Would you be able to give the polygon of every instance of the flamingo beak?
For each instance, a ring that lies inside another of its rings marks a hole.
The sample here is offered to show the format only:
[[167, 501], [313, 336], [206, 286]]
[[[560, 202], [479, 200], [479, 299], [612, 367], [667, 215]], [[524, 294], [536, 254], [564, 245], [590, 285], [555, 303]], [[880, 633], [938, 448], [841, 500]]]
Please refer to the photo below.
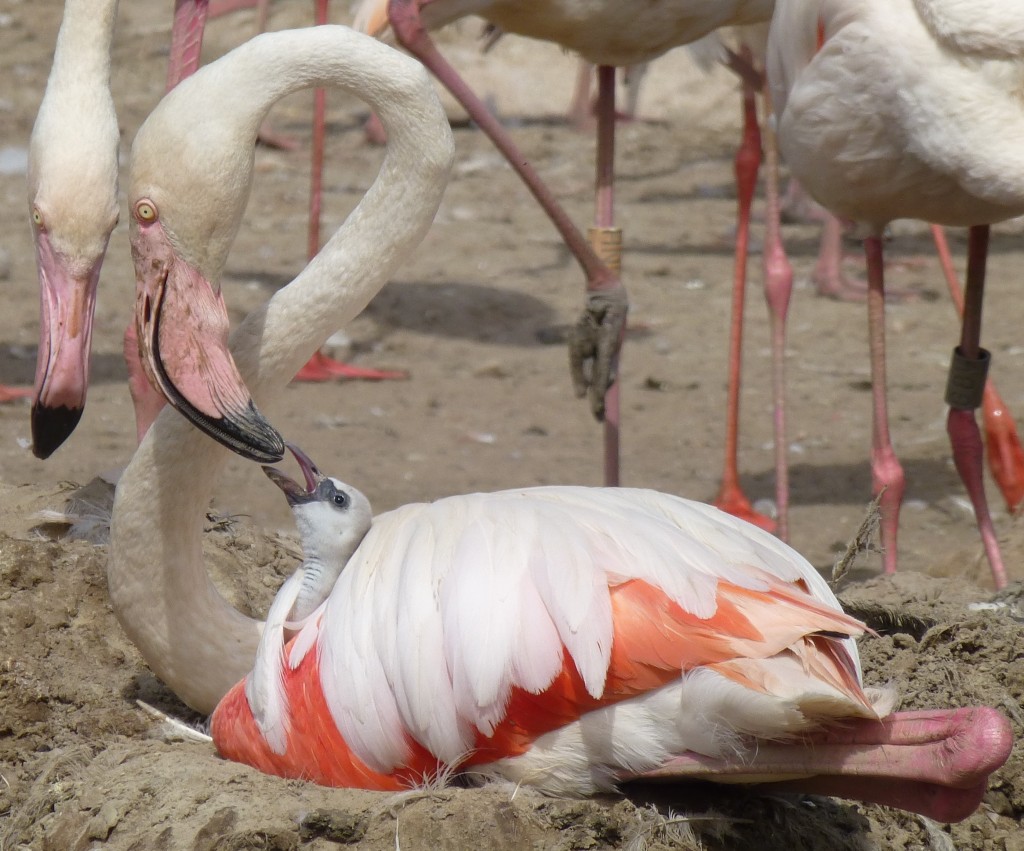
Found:
[[317, 487], [325, 478], [311, 460], [303, 451], [293, 444], [286, 444], [298, 463], [305, 479], [305, 488], [276, 468], [263, 466], [264, 472], [284, 493], [288, 503], [291, 507], [318, 499]]
[[92, 266], [81, 270], [71, 269], [63, 257], [54, 249], [46, 231], [36, 233], [36, 248], [40, 287], [40, 333], [31, 416], [34, 456], [47, 459], [73, 432], [83, 413], [88, 385], [91, 338], [98, 280], [103, 260], [102, 253]]
[[168, 402], [204, 433], [245, 458], [263, 463], [280, 460], [284, 454], [284, 440], [256, 407], [228, 349], [229, 320], [223, 298], [197, 269], [178, 257], [160, 222], [133, 226], [132, 249], [137, 285], [135, 316], [140, 359], [149, 382]]

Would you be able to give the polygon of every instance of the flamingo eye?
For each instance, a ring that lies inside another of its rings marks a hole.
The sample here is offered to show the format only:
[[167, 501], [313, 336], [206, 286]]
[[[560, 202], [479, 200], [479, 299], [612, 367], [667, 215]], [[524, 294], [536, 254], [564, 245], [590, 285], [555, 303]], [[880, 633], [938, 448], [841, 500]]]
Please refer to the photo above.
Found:
[[32, 220], [36, 227], [43, 227], [43, 216], [38, 207], [33, 207], [32, 212]]
[[155, 204], [147, 200], [140, 200], [135, 206], [135, 215], [138, 220], [143, 223], [151, 223], [157, 220], [158, 214]]
[[334, 505], [340, 508], [347, 508], [349, 501], [349, 496], [343, 491], [337, 491], [333, 494], [332, 499]]

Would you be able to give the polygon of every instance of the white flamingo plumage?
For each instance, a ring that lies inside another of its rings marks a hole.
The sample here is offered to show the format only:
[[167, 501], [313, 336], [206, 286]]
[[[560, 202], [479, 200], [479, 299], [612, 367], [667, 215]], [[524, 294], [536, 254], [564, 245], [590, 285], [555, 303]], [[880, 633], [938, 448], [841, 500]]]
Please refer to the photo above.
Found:
[[[1007, 720], [988, 708], [893, 715], [862, 690], [855, 646], [862, 625], [845, 615], [815, 569], [776, 538], [712, 508], [650, 491], [556, 487], [463, 496], [399, 509], [376, 518], [324, 603], [285, 651], [283, 629], [299, 591], [290, 581], [272, 608], [257, 657], [260, 624], [237, 613], [213, 589], [203, 567], [200, 544], [203, 509], [227, 451], [166, 410], [151, 429], [119, 483], [114, 510], [108, 579], [115, 613], [154, 671], [191, 706], [214, 713], [214, 738], [225, 754], [283, 774], [369, 788], [395, 788], [442, 764], [476, 763], [475, 769], [565, 792], [587, 793], [651, 771], [671, 775], [758, 779], [781, 774], [821, 781], [830, 792], [883, 800], [946, 819], [962, 818], [976, 807], [991, 771], [1006, 759], [1011, 743]], [[380, 175], [355, 211], [300, 277], [247, 319], [232, 341], [237, 364], [262, 403], [280, 390], [318, 342], [357, 313], [425, 234], [441, 197], [453, 151], [444, 113], [418, 64], [342, 27], [262, 35], [180, 84], [151, 115], [134, 143], [130, 198], [137, 280], [156, 317], [179, 298], [204, 307], [192, 291], [219, 272], [243, 211], [252, 175], [252, 149], [261, 119], [275, 99], [305, 85], [338, 84], [364, 97], [384, 121], [389, 144]], [[797, 733], [810, 738], [774, 744], [760, 738]]]
[[962, 336], [951, 377], [949, 429], [955, 462], [970, 495], [997, 587], [1007, 581], [984, 492], [982, 477], [982, 443], [973, 410], [981, 405], [988, 355], [980, 346], [980, 320], [989, 224], [1024, 213], [1024, 164], [1015, 144], [1024, 123], [1024, 113], [1017, 92], [1024, 75], [1024, 37], [1012, 23], [1024, 10], [1024, 4], [964, 0], [779, 0], [769, 36], [769, 75], [776, 106], [781, 148], [795, 175], [820, 203], [862, 229], [869, 266], [869, 306], [874, 414], [872, 469], [876, 491], [882, 490], [882, 529], [886, 571], [896, 570], [898, 516], [905, 478], [890, 441], [885, 397], [882, 229], [894, 218], [916, 218], [942, 225], [972, 227]]

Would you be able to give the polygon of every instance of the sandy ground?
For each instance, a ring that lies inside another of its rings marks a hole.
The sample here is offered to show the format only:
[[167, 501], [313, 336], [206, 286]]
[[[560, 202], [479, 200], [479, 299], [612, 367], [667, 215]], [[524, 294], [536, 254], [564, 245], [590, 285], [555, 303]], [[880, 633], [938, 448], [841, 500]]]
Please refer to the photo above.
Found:
[[[668, 822], [642, 800], [562, 801], [504, 789], [449, 789], [401, 797], [332, 790], [269, 778], [217, 759], [209, 746], [168, 737], [135, 703], [140, 698], [187, 719], [187, 710], [153, 678], [122, 633], [106, 601], [103, 546], [53, 540], [34, 513], [63, 505], [71, 485], [123, 467], [134, 449], [134, 428], [119, 350], [133, 287], [124, 225], [113, 235], [97, 311], [92, 385], [85, 417], [70, 442], [45, 463], [31, 457], [26, 404], [0, 407], [0, 849], [110, 849], [477, 848], [707, 848], [1023, 848], [1024, 764], [1019, 744], [976, 815], [950, 829], [893, 810], [816, 798], [769, 798], [697, 788], [680, 793]], [[338, 346], [353, 363], [410, 369], [408, 382], [291, 387], [273, 414], [278, 426], [326, 469], [366, 491], [377, 510], [454, 493], [547, 483], [601, 484], [600, 430], [571, 395], [560, 334], [579, 309], [582, 280], [548, 224], [486, 141], [474, 129], [456, 122], [457, 164], [445, 201], [429, 238]], [[734, 83], [724, 72], [703, 78], [683, 54], [655, 63], [644, 88], [640, 122], [621, 127], [618, 212], [626, 231], [625, 278], [634, 303], [623, 371], [623, 482], [709, 500], [719, 481], [734, 207], [730, 162], [740, 113]], [[1008, 595], [998, 607], [971, 611], [967, 604], [993, 598], [970, 513], [949, 458], [941, 390], [957, 325], [921, 227], [900, 223], [891, 243], [890, 283], [920, 296], [889, 311], [893, 434], [909, 478], [897, 580], [875, 580], [877, 556], [863, 556], [841, 594], [858, 612], [879, 604], [901, 616], [873, 621], [881, 634], [861, 643], [868, 682], [898, 682], [907, 708], [984, 703], [1002, 708], [1022, 735], [1022, 611]], [[818, 237], [815, 226], [790, 226], [785, 237], [797, 274], [789, 350], [794, 545], [825, 571], [860, 523], [869, 494], [870, 399], [863, 308], [816, 298], [808, 282]], [[34, 369], [37, 317], [34, 259], [25, 208], [24, 151], [48, 69], [61, 3], [2, 0], [0, 4], [0, 273], [7, 302], [0, 324], [0, 382], [29, 383]], [[492, 102], [580, 223], [591, 217], [593, 142], [562, 125], [576, 63], [551, 47], [506, 38], [487, 56], [479, 56], [475, 25], [445, 36], [445, 47]], [[299, 140], [299, 152], [258, 151], [258, 186], [227, 270], [226, 297], [236, 320], [289, 280], [304, 263], [309, 97], [302, 94], [275, 108], [273, 126]], [[297, 553], [283, 500], [254, 465], [232, 461], [212, 510], [207, 556], [228, 597], [252, 613], [262, 613]], [[140, 0], [123, 4], [115, 46], [115, 90], [126, 145], [162, 90], [170, 3]], [[767, 330], [755, 257], [745, 358], [740, 467], [750, 498], [770, 501], [773, 491]], [[996, 358], [995, 377], [1011, 408], [1024, 409], [1024, 360], [1010, 288], [1023, 259], [1018, 225], [995, 232], [985, 339]], [[335, 226], [372, 180], [381, 154], [362, 142], [363, 105], [336, 96], [331, 102], [325, 227]], [[242, 13], [211, 24], [205, 53], [213, 58], [253, 31], [253, 16]], [[1023, 577], [1024, 531], [997, 505], [997, 525], [1012, 575]], [[306, 2], [282, 0], [274, 6], [274, 28], [308, 22]]]

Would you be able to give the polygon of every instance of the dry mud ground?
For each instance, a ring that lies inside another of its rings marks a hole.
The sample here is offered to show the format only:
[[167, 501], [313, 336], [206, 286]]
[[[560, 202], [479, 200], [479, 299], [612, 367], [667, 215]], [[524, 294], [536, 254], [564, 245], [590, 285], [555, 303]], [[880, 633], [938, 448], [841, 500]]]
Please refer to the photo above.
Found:
[[[139, 698], [187, 719], [187, 710], [152, 677], [120, 630], [106, 601], [103, 546], [48, 539], [35, 512], [62, 506], [72, 485], [124, 466], [133, 451], [133, 424], [119, 348], [133, 293], [124, 224], [112, 239], [97, 312], [92, 389], [84, 419], [72, 440], [45, 464], [30, 456], [27, 405], [0, 407], [0, 849], [115, 849], [544, 848], [849, 848], [1024, 849], [1024, 761], [1019, 743], [976, 815], [950, 829], [886, 808], [811, 798], [765, 798], [734, 790], [681, 791], [667, 820], [639, 800], [564, 801], [499, 787], [395, 796], [323, 789], [267, 777], [218, 759], [209, 746], [169, 738], [136, 703]], [[457, 122], [457, 165], [444, 203], [427, 241], [341, 342], [355, 363], [409, 368], [409, 382], [291, 387], [274, 415], [281, 429], [330, 471], [361, 487], [379, 510], [457, 492], [548, 483], [601, 483], [600, 432], [570, 391], [558, 330], [573, 320], [580, 302], [581, 277], [513, 176], [477, 131]], [[643, 90], [642, 121], [621, 128], [619, 214], [626, 228], [626, 278], [634, 303], [624, 368], [623, 482], [708, 500], [716, 491], [721, 451], [733, 209], [731, 161], [739, 110], [733, 81], [722, 72], [703, 78], [681, 53], [656, 63]], [[894, 438], [909, 476], [898, 578], [878, 581], [876, 556], [864, 556], [841, 594], [858, 611], [880, 606], [901, 616], [875, 621], [881, 634], [861, 644], [868, 681], [900, 683], [904, 708], [983, 703], [1001, 707], [1021, 736], [1024, 659], [1020, 607], [967, 608], [992, 596], [973, 526], [949, 458], [942, 401], [945, 367], [957, 326], [920, 227], [900, 224], [891, 243], [890, 282], [920, 296], [889, 311]], [[868, 495], [869, 400], [864, 308], [817, 299], [808, 285], [817, 236], [814, 226], [790, 226], [785, 233], [797, 275], [788, 358], [793, 460], [792, 543], [826, 571], [860, 522]], [[0, 381], [28, 383], [33, 375], [38, 296], [25, 205], [23, 154], [49, 65], [61, 3], [2, 0], [0, 4], [0, 265], [5, 301], [0, 327]], [[582, 223], [591, 215], [592, 142], [560, 124], [576, 65], [552, 47], [507, 39], [481, 58], [475, 24], [444, 36], [446, 47], [512, 126], [527, 153]], [[304, 262], [308, 94], [284, 101], [272, 114], [275, 127], [300, 141], [299, 152], [258, 151], [259, 183], [227, 271], [226, 296], [236, 319], [290, 279]], [[228, 597], [250, 612], [261, 613], [297, 558], [284, 502], [253, 464], [234, 461], [212, 508], [207, 556]], [[167, 0], [123, 3], [114, 50], [116, 95], [126, 145], [161, 92], [169, 28]], [[1012, 408], [1024, 411], [1024, 355], [1014, 291], [1022, 261], [1020, 227], [1008, 224], [995, 231], [986, 333], [997, 382]], [[772, 488], [766, 323], [753, 263], [740, 464], [750, 497], [770, 500]], [[337, 96], [331, 100], [327, 228], [338, 223], [372, 179], [381, 154], [362, 143], [363, 105]], [[213, 58], [253, 31], [251, 13], [213, 22], [205, 50]], [[996, 520], [1012, 574], [1023, 576], [1024, 533], [1000, 507]], [[274, 5], [273, 27], [304, 25], [311, 15], [305, 0], [282, 0]]]

